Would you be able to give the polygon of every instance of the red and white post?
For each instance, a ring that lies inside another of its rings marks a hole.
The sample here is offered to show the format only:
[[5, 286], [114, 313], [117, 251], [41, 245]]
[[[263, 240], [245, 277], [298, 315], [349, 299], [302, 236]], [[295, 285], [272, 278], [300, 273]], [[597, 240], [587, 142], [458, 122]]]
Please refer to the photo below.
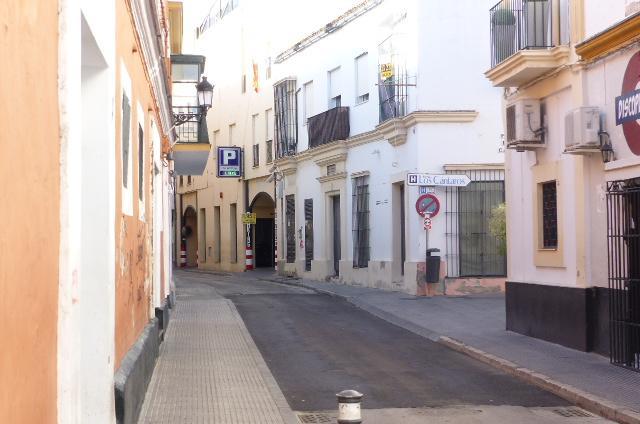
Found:
[[187, 261], [186, 242], [183, 238], [181, 241], [180, 260], [180, 267], [186, 267]]
[[247, 223], [246, 228], [247, 233], [246, 238], [246, 248], [245, 257], [246, 255], [245, 264], [245, 270], [254, 270], [253, 259], [253, 250], [251, 240], [251, 225]]

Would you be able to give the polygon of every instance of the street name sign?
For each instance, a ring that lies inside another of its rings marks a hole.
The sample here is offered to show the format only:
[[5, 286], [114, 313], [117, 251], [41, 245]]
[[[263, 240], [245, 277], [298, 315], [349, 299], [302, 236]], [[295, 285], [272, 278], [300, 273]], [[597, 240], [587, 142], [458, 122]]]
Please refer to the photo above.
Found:
[[444, 174], [440, 175], [436, 174], [412, 173], [407, 175], [407, 185], [412, 186], [440, 186], [463, 187], [468, 185], [471, 181], [467, 175], [461, 174]]

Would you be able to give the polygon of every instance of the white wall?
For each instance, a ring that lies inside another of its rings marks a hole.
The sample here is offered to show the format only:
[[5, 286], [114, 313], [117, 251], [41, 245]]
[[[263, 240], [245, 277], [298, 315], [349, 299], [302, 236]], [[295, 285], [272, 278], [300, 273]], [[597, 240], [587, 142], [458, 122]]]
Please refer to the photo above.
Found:
[[625, 18], [625, 12], [626, 4], [630, 2], [629, 0], [584, 0], [585, 39], [591, 37], [604, 30]]

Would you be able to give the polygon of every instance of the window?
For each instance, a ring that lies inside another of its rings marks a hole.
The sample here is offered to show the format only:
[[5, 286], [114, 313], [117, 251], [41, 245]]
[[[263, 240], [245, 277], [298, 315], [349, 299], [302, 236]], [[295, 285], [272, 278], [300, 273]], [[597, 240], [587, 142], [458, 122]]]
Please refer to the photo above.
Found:
[[246, 74], [243, 74], [241, 80], [241, 91], [242, 93], [246, 93]]
[[172, 78], [173, 82], [193, 82], [197, 83], [199, 80], [200, 64], [196, 63], [192, 64], [184, 64], [176, 63], [172, 65]]
[[286, 259], [287, 263], [294, 263], [296, 255], [295, 247], [296, 249], [295, 232], [295, 195], [286, 195], [286, 208], [285, 213], [286, 225], [285, 223], [286, 231]]
[[542, 247], [545, 249], [557, 249], [558, 245], [558, 234], [557, 211], [557, 190], [556, 181], [541, 183], [542, 199], [542, 227], [543, 243]]
[[139, 137], [138, 142], [138, 196], [140, 201], [144, 201], [144, 150], [144, 133], [143, 129], [140, 124], [138, 133]]
[[129, 170], [130, 140], [130, 132], [131, 106], [130, 101], [126, 93], [123, 92], [122, 105], [122, 177], [122, 183], [125, 188], [128, 188]]
[[304, 202], [305, 226], [305, 271], [311, 271], [312, 262], [314, 258], [313, 239], [313, 199], [305, 199]]
[[187, 185], [191, 185], [192, 183], [192, 177], [193, 176], [189, 175], [187, 177]]
[[267, 140], [266, 143], [266, 162], [268, 163], [272, 163], [273, 161], [273, 141], [271, 140]]
[[326, 167], [327, 176], [332, 176], [336, 174], [336, 164], [331, 164]]
[[265, 76], [267, 80], [271, 79], [272, 60], [271, 57], [268, 57], [265, 62]]
[[259, 166], [260, 165], [259, 156], [259, 144], [254, 144], [253, 147], [253, 166], [254, 168]]
[[335, 69], [328, 72], [328, 90], [329, 102], [328, 107], [330, 108], [341, 107], [341, 96], [339, 88], [339, 73], [340, 69], [339, 67]]
[[353, 193], [352, 198], [353, 220], [352, 224], [353, 234], [353, 268], [367, 268], [370, 254], [369, 243], [369, 201], [368, 176], [361, 176], [353, 179]]
[[215, 206], [214, 209], [214, 262], [219, 263], [221, 260], [221, 206]]
[[369, 97], [369, 90], [368, 67], [368, 54], [364, 53], [355, 59], [356, 91], [356, 104], [359, 104], [368, 101]]
[[235, 123], [229, 125], [229, 146], [235, 146]]
[[179, 178], [179, 185], [181, 188], [184, 184], [184, 180], [182, 175], [180, 175]]
[[304, 118], [303, 125], [307, 125], [307, 119], [313, 115], [313, 80], [304, 84], [304, 88], [303, 93], [304, 98], [303, 102], [304, 106], [303, 116]]
[[[220, 130], [215, 130], [213, 133], [213, 147], [217, 147], [219, 143], [220, 135]], [[213, 152], [216, 149], [212, 149]]]
[[[295, 154], [297, 149], [298, 133], [298, 108], [297, 83], [296, 79], [286, 79], [275, 85], [274, 86], [274, 112], [275, 118], [273, 120], [275, 131], [272, 129], [275, 145], [275, 153], [277, 158], [290, 155]], [[268, 122], [272, 121], [269, 118]]]
[[273, 140], [274, 132], [274, 127], [273, 110], [268, 108], [265, 112], [265, 140]]

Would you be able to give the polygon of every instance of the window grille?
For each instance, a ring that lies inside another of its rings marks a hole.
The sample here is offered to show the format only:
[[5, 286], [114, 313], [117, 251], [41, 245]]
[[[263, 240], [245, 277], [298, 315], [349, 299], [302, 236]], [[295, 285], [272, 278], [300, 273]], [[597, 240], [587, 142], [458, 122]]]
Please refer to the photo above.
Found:
[[279, 158], [291, 155], [295, 155], [297, 149], [298, 133], [298, 122], [297, 124], [298, 109], [296, 91], [296, 80], [292, 79], [288, 79], [274, 85], [274, 99], [275, 129], [276, 157]]
[[554, 249], [558, 247], [557, 207], [557, 197], [556, 180], [542, 184], [542, 209], [543, 241], [543, 248], [548, 249]]
[[258, 167], [259, 165], [259, 144], [255, 144], [254, 146], [253, 144], [253, 167]]
[[506, 276], [506, 253], [504, 243], [489, 233], [489, 220], [493, 209], [505, 201], [504, 184], [504, 170], [480, 170], [446, 171], [453, 174], [466, 174], [472, 181], [467, 187], [449, 187], [445, 188], [446, 250], [447, 276], [452, 278], [463, 277], [471, 277]]
[[311, 271], [311, 267], [314, 256], [313, 243], [313, 199], [305, 199], [304, 203], [305, 223], [305, 271]]
[[273, 144], [272, 140], [267, 140], [266, 143], [266, 162], [268, 163], [272, 163], [273, 161]]
[[286, 209], [285, 213], [286, 217], [286, 243], [287, 247], [286, 252], [286, 257], [287, 263], [294, 263], [296, 256], [295, 228], [295, 195], [286, 195]]
[[389, 119], [405, 116], [408, 112], [409, 104], [410, 90], [413, 90], [417, 83], [417, 79], [415, 75], [409, 75], [407, 68], [407, 55], [405, 51], [407, 44], [406, 35], [401, 33], [395, 33], [382, 42], [378, 48], [378, 68], [377, 73], [379, 104], [379, 122], [381, 123]]
[[353, 193], [352, 198], [353, 220], [352, 224], [353, 234], [353, 268], [367, 268], [370, 256], [369, 237], [369, 195], [368, 176], [353, 178]]
[[610, 359], [613, 364], [625, 367], [635, 371], [640, 371], [640, 179], [609, 182], [607, 188], [607, 226], [608, 248], [609, 306], [610, 351]]

